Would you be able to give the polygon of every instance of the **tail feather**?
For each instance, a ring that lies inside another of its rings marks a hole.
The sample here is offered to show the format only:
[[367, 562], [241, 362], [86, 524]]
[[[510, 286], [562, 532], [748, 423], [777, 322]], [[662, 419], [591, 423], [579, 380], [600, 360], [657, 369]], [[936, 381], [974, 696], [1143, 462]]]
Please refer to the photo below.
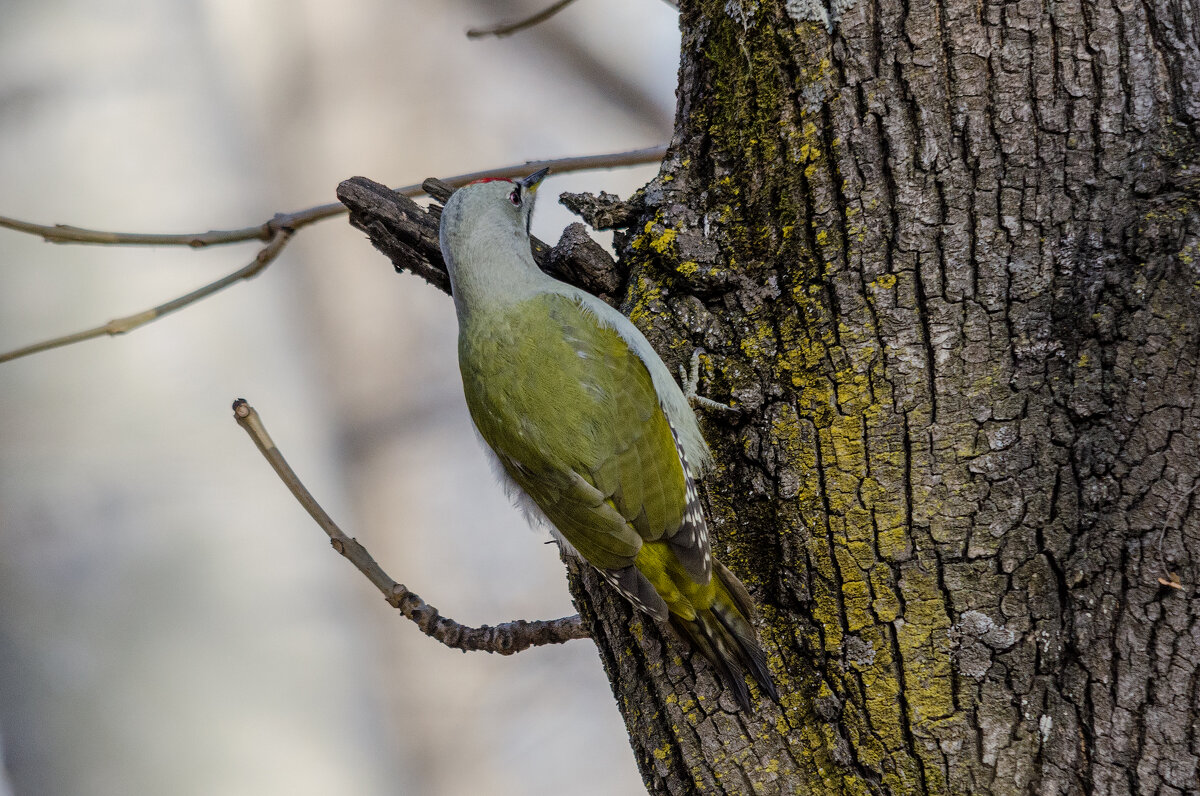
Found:
[[696, 620], [686, 621], [673, 614], [670, 621], [691, 644], [698, 651], [712, 664], [725, 687], [732, 692], [741, 709], [749, 713], [753, 711], [749, 690], [742, 675], [740, 666], [736, 666], [736, 656], [732, 655], [723, 630], [718, 624], [703, 617], [705, 613], [712, 617], [711, 612], [698, 613]]
[[[736, 652], [743, 668], [751, 674], [764, 694], [779, 704], [780, 697], [769, 671], [765, 654], [747, 623], [739, 616], [718, 606], [714, 606], [713, 614], [726, 632], [736, 641]], [[751, 635], [746, 635], [745, 630], [737, 628], [739, 624], [750, 630]]]
[[742, 583], [724, 564], [714, 558], [713, 563], [714, 574], [717, 578], [718, 589], [723, 589], [747, 622], [752, 622], [756, 617], [757, 613], [755, 604]]
[[682, 636], [713, 665], [726, 688], [730, 690], [741, 708], [748, 713], [754, 712], [743, 673], [748, 672], [758, 684], [762, 693], [778, 703], [780, 698], [768, 668], [765, 654], [749, 621], [754, 613], [753, 603], [741, 582], [724, 566], [715, 561], [714, 575], [717, 579], [716, 595], [711, 607], [697, 607], [695, 620], [686, 620], [673, 613], [670, 617], [671, 623]]

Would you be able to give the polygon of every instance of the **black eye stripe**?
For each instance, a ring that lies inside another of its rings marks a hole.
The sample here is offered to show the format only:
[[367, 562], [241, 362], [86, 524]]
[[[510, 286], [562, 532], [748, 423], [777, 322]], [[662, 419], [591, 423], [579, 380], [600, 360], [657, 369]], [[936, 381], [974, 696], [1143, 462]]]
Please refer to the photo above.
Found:
[[510, 202], [515, 206], [519, 206], [521, 203], [521, 198], [520, 187], [515, 187], [508, 197]]

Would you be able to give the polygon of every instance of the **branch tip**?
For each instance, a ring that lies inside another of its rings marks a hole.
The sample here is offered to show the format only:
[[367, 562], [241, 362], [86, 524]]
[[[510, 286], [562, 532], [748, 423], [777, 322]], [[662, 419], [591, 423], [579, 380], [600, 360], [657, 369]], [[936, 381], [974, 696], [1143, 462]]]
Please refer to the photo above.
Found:
[[547, 20], [572, 3], [575, 0], [558, 0], [548, 7], [528, 17], [512, 23], [505, 23], [488, 28], [470, 29], [465, 33], [469, 39], [476, 39], [489, 36], [504, 37], [535, 26]]

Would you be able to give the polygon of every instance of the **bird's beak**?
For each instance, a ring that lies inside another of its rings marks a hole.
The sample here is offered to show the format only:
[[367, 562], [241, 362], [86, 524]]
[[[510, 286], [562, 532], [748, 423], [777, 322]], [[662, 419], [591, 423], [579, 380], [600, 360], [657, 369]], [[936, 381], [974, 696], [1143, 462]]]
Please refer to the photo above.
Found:
[[550, 171], [548, 167], [537, 171], [526, 177], [517, 180], [516, 182], [522, 186], [527, 191], [531, 193], [535, 192], [540, 184]]

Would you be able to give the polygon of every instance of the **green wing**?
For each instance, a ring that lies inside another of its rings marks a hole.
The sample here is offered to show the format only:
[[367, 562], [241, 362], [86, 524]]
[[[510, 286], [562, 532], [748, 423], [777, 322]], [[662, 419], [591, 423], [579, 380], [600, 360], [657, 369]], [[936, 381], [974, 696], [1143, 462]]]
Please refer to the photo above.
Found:
[[464, 325], [460, 334], [460, 363], [468, 407], [478, 430], [512, 477], [579, 553], [637, 601], [640, 580], [631, 569], [644, 541], [656, 541], [678, 533], [688, 506], [687, 484], [679, 451], [645, 365], [614, 330], [601, 326], [597, 319], [568, 296], [545, 294]]

